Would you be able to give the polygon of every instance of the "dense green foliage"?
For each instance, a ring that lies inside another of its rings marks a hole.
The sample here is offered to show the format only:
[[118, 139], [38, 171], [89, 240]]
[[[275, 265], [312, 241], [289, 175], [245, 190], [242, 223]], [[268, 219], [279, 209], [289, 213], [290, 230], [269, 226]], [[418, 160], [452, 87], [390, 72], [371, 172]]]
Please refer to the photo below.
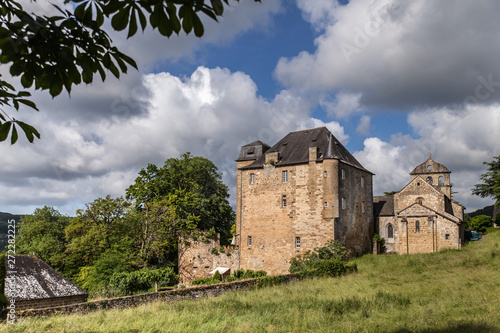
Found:
[[480, 180], [483, 182], [480, 184], [476, 184], [472, 190], [472, 194], [477, 195], [481, 197], [492, 197], [496, 202], [496, 204], [500, 205], [500, 155], [493, 158], [492, 162], [484, 162], [482, 163], [488, 166], [487, 172], [481, 175]]
[[353, 269], [348, 264], [349, 252], [338, 240], [331, 240], [323, 247], [314, 249], [314, 251], [308, 251], [295, 257], [290, 260], [290, 266], [289, 271], [300, 278], [317, 276], [330, 277], [340, 276], [348, 271]]
[[493, 226], [492, 218], [489, 216], [483, 215], [479, 215], [471, 219], [470, 226], [471, 230], [475, 230], [482, 233], [485, 233], [487, 228]]
[[64, 264], [64, 254], [67, 243], [65, 239], [65, 228], [69, 226], [70, 222], [70, 218], [61, 214], [61, 213], [52, 207], [45, 206], [42, 208], [38, 208], [30, 215], [26, 215], [22, 217], [19, 225], [18, 234], [16, 241], [16, 252], [20, 254], [34, 254], [41, 259], [57, 270], [63, 268]]
[[[49, 317], [29, 318], [16, 324], [16, 332], [162, 332], [260, 332], [456, 332], [460, 333], [477, 332], [498, 332], [500, 328], [500, 284], [500, 232], [491, 232], [480, 242], [473, 242], [459, 250], [448, 250], [435, 253], [407, 255], [368, 255], [355, 259], [359, 272], [336, 278], [315, 278], [269, 288], [261, 288], [224, 294], [218, 297], [201, 298], [195, 301], [161, 302], [144, 305], [130, 309], [100, 310], [87, 314], [74, 314]], [[0, 332], [10, 332], [13, 328], [3, 324]]]
[[229, 195], [227, 186], [222, 181], [221, 175], [214, 163], [205, 158], [192, 156], [189, 152], [178, 158], [169, 158], [161, 168], [149, 163], [146, 169], [142, 169], [135, 181], [127, 190], [127, 198], [135, 201], [137, 209], [147, 213], [148, 204], [159, 201], [166, 200], [174, 207], [180, 222], [179, 231], [183, 231], [182, 236], [190, 236], [195, 229], [208, 230], [214, 228], [216, 232], [221, 233], [221, 244], [229, 244], [231, 237], [230, 230], [234, 222], [235, 214], [228, 201]]
[[[78, 209], [73, 219], [62, 215], [52, 207], [38, 208], [33, 214], [22, 217], [17, 242], [20, 253], [34, 253], [68, 278], [90, 292], [91, 297], [107, 297], [148, 290], [154, 285], [164, 287], [177, 283], [178, 278], [173, 269], [177, 267], [177, 246], [180, 239], [214, 236], [216, 230], [229, 239], [231, 227], [234, 222], [234, 213], [227, 200], [228, 190], [221, 180], [221, 176], [212, 162], [206, 159], [185, 154], [180, 159], [170, 158], [161, 169], [149, 164], [148, 171], [142, 170], [137, 180], [127, 191], [129, 197], [136, 202], [130, 202], [121, 197], [115, 198], [107, 196], [86, 204], [84, 209]], [[200, 229], [209, 228], [210, 233], [203, 233]]]
[[[10, 65], [10, 74], [15, 77], [20, 75], [20, 82], [24, 88], [33, 87], [37, 90], [48, 90], [52, 97], [59, 95], [64, 89], [70, 94], [73, 85], [92, 83], [97, 73], [104, 82], [107, 71], [117, 78], [123, 73], [127, 73], [129, 65], [137, 69], [135, 61], [117, 49], [105, 30], [111, 28], [117, 31], [128, 30], [127, 37], [133, 37], [139, 29], [144, 31], [148, 24], [162, 35], [169, 37], [174, 33], [178, 34], [183, 30], [187, 35], [193, 31], [195, 36], [200, 37], [204, 34], [204, 28], [199, 15], [207, 16], [215, 21], [224, 13], [224, 4], [228, 5], [228, 0], [132, 0], [128, 1], [114, 0], [63, 0], [67, 4], [74, 4], [74, 10], [63, 9], [54, 5], [60, 13], [51, 17], [25, 11], [19, 2], [12, 0], [4, 0], [0, 9], [0, 63]], [[22, 129], [30, 142], [40, 135], [35, 128], [10, 116], [2, 109], [5, 105], [19, 110], [20, 103], [37, 110], [36, 106], [29, 98], [31, 93], [24, 91], [19, 91], [12, 85], [0, 78], [0, 141], [6, 140], [10, 131], [12, 145], [18, 140], [17, 125]]]

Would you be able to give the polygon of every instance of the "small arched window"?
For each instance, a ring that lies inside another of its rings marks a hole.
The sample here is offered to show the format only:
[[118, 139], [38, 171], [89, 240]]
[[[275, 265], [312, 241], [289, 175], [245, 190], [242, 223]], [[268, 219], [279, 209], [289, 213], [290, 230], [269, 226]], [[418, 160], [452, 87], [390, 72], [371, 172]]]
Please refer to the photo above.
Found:
[[438, 184], [440, 185], [444, 185], [444, 177], [442, 176], [441, 175], [438, 179]]
[[431, 185], [433, 185], [433, 179], [430, 175], [429, 177], [427, 177], [426, 181]]
[[423, 204], [423, 197], [419, 197], [416, 199], [416, 203], [421, 204]]
[[394, 232], [392, 224], [388, 224], [387, 229], [387, 237], [391, 239], [394, 238]]
[[417, 232], [421, 231], [420, 230], [420, 223], [417, 219], [415, 226], [416, 233]]

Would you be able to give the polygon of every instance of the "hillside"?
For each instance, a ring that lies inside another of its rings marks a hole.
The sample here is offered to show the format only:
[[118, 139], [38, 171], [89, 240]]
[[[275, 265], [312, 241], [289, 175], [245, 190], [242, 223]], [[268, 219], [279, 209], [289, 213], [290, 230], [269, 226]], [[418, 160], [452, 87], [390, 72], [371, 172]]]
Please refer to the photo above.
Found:
[[[307, 280], [288, 285], [228, 294], [215, 298], [173, 303], [156, 303], [131, 309], [99, 311], [84, 315], [70, 315], [36, 319], [27, 319], [17, 324], [16, 331], [21, 332], [237, 332], [413, 332], [421, 331], [438, 332], [496, 332], [500, 331], [500, 248], [500, 232], [494, 232], [485, 236], [483, 241], [471, 243], [461, 250], [409, 256], [387, 255], [376, 256], [366, 255], [356, 260], [359, 269], [358, 273], [340, 278]], [[7, 326], [0, 326], [0, 331], [7, 332]]]
[[479, 215], [483, 215], [492, 216], [493, 214], [493, 210], [494, 206], [492, 204], [491, 206], [487, 206], [483, 208], [467, 214], [468, 215], [472, 218]]
[[[15, 223], [18, 224], [22, 216], [23, 215], [18, 215], [2, 212], [0, 212], [0, 251], [2, 251], [6, 249], [8, 242], [7, 244], [8, 238], [7, 240], [8, 226], [8, 221], [13, 219], [17, 222]], [[16, 229], [16, 233], [17, 235], [17, 231]]]

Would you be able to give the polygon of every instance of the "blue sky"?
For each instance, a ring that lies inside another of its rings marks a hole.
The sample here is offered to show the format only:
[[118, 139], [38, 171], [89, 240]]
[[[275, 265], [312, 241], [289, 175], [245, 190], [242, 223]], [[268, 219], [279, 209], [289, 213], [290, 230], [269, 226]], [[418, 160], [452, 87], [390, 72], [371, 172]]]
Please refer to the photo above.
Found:
[[[425, 161], [428, 153], [451, 170], [456, 198], [470, 211], [491, 204], [491, 200], [470, 196], [470, 190], [485, 170], [483, 163], [500, 154], [498, 141], [500, 130], [500, 69], [499, 2], [491, 0], [478, 4], [458, 0], [451, 11], [446, 3], [415, 0], [410, 3], [393, 0], [356, 0], [339, 3], [334, 0], [264, 0], [260, 3], [242, 0], [232, 3], [218, 24], [205, 19], [206, 32], [202, 39], [183, 35], [166, 39], [150, 29], [127, 40], [122, 33], [109, 31], [117, 46], [138, 61], [139, 69], [118, 80], [114, 79], [78, 87], [70, 94], [51, 99], [46, 93], [33, 92], [41, 113], [22, 110], [16, 118], [35, 125], [42, 134], [42, 140], [30, 145], [24, 139], [14, 146], [0, 144], [0, 211], [28, 213], [44, 205], [54, 206], [65, 214], [73, 215], [88, 202], [105, 195], [121, 196], [148, 162], [160, 165], [169, 157], [177, 157], [187, 151], [211, 159], [219, 168], [234, 200], [236, 167], [234, 161], [241, 145], [259, 139], [272, 145], [291, 130], [326, 125], [363, 165], [374, 173], [374, 195], [401, 189], [410, 179], [408, 173], [417, 165]], [[38, 12], [53, 13], [49, 2], [26, 2], [24, 6]], [[8, 67], [1, 65], [0, 73], [8, 79]]]

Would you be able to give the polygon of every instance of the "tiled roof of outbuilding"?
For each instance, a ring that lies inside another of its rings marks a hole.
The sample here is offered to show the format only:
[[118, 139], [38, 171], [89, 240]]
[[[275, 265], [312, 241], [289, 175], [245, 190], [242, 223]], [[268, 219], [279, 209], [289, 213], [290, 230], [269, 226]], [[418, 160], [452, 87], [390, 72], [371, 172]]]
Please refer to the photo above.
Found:
[[[321, 161], [325, 159], [337, 159], [342, 162], [363, 170], [368, 172], [333, 135], [326, 127], [321, 127], [312, 129], [300, 130], [291, 132], [268, 150], [267, 153], [279, 152], [279, 160], [277, 166], [300, 164], [309, 162], [309, 147], [318, 147], [318, 156], [317, 161]], [[240, 169], [251, 169], [263, 167], [265, 160], [265, 154], [262, 154], [256, 161], [249, 165]]]
[[14, 255], [15, 261], [14, 267], [10, 267], [8, 259], [6, 256], [5, 263], [8, 271], [16, 272], [9, 274], [5, 281], [5, 294], [10, 293], [8, 298], [12, 298], [17, 301], [49, 298], [82, 295], [86, 295], [87, 292], [78, 287], [68, 280], [42, 260], [33, 255]]
[[373, 200], [374, 210], [374, 215], [375, 217], [380, 216], [393, 216], [395, 215], [394, 208], [394, 196], [374, 196]]

